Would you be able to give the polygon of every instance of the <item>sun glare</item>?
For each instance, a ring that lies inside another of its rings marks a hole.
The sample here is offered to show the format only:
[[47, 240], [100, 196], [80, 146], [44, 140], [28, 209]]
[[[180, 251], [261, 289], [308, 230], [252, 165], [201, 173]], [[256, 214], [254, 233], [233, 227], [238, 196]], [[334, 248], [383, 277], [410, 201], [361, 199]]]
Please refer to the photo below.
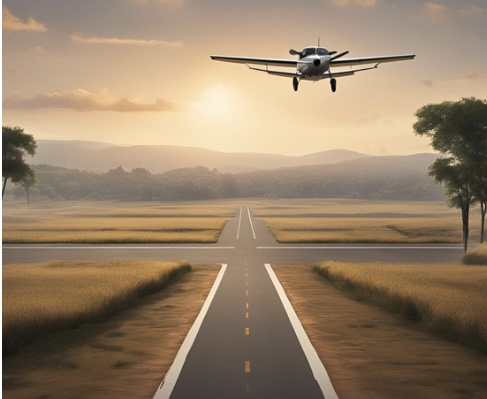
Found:
[[200, 96], [198, 101], [193, 104], [195, 110], [203, 116], [213, 119], [222, 120], [227, 120], [236, 116], [237, 111], [239, 107], [240, 100], [238, 92], [224, 85], [216, 85], [218, 86], [213, 86], [205, 90]]

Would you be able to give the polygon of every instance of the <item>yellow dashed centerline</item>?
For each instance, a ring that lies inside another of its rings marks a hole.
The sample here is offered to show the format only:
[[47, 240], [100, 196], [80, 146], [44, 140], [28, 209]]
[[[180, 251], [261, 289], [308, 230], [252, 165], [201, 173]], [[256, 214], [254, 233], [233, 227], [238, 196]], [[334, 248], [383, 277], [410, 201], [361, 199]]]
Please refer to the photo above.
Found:
[[249, 373], [251, 372], [250, 361], [245, 361], [245, 373]]
[[245, 328], [245, 335], [248, 336], [250, 335], [250, 328]]

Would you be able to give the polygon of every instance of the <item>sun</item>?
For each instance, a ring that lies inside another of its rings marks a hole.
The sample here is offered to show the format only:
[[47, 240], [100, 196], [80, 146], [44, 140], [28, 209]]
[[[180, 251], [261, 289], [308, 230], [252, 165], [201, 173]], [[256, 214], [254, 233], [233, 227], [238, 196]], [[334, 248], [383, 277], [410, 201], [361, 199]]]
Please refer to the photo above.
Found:
[[235, 117], [239, 109], [239, 105], [241, 101], [239, 93], [236, 90], [224, 85], [216, 85], [208, 88], [201, 94], [197, 102], [193, 104], [195, 110], [204, 117], [214, 120], [227, 120]]

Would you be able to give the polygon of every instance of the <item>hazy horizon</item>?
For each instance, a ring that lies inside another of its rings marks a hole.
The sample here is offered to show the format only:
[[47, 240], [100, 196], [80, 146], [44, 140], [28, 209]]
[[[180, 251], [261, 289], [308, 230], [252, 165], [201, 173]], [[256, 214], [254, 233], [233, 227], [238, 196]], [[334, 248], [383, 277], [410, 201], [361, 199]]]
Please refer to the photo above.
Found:
[[[71, 2], [56, 0], [37, 2], [26, 0], [5, 0], [3, 6], [3, 124], [22, 127], [37, 139], [102, 141], [120, 145], [172, 145], [196, 147], [225, 152], [246, 152], [301, 155], [336, 149], [345, 149], [371, 155], [406, 155], [433, 151], [427, 140], [414, 135], [412, 126], [415, 121], [414, 112], [425, 104], [459, 100], [463, 97], [485, 98], [487, 80], [487, 4], [481, 0], [455, 1], [341, 0], [269, 1], [173, 0], [118, 0]], [[377, 69], [338, 79], [338, 91], [331, 93], [328, 81], [302, 83], [298, 92], [293, 92], [291, 80], [251, 71], [244, 66], [211, 61], [210, 54], [290, 58], [288, 51], [316, 44], [319, 36], [322, 46], [339, 52], [350, 50], [350, 57], [415, 53], [416, 60], [380, 65]]]

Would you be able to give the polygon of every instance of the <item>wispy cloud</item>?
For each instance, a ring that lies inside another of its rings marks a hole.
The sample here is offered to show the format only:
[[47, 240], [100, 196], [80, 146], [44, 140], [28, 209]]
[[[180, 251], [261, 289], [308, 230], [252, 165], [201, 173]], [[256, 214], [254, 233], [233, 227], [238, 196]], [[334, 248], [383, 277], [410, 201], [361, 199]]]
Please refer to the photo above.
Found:
[[333, 4], [336, 6], [341, 7], [345, 7], [351, 5], [355, 5], [366, 8], [369, 7], [373, 7], [379, 4], [380, 0], [333, 0]]
[[32, 18], [28, 18], [27, 21], [22, 21], [17, 17], [12, 14], [5, 6], [2, 6], [2, 17], [3, 31], [8, 31], [13, 32], [18, 31], [47, 32], [46, 26]]
[[181, 6], [184, 4], [184, 0], [134, 0], [134, 2], [140, 4], [155, 3], [159, 3], [164, 5], [173, 7], [174, 6]]
[[475, 5], [470, 5], [461, 9], [460, 8], [460, 13], [462, 16], [469, 17], [478, 17], [487, 16], [487, 7], [482, 8], [482, 7]]
[[78, 34], [74, 34], [70, 36], [71, 41], [75, 43], [89, 44], [102, 45], [119, 45], [142, 46], [154, 46], [169, 47], [176, 48], [183, 47], [183, 43], [180, 41], [169, 41], [150, 39], [151, 40], [143, 39], [117, 38], [118, 37], [106, 37], [86, 36]]
[[427, 16], [429, 18], [434, 22], [436, 22], [446, 17], [447, 13], [447, 8], [445, 4], [438, 3], [434, 2], [425, 2], [423, 5], [422, 10], [423, 14]]
[[23, 97], [17, 94], [4, 98], [3, 107], [7, 109], [33, 109], [56, 108], [68, 109], [82, 112], [91, 111], [137, 112], [155, 112], [176, 111], [184, 109], [181, 104], [158, 98], [152, 103], [143, 102], [138, 99], [120, 98], [115, 97], [106, 90], [97, 93], [93, 93], [83, 89], [78, 89], [70, 91], [60, 91], [49, 93], [39, 94], [32, 97]]

